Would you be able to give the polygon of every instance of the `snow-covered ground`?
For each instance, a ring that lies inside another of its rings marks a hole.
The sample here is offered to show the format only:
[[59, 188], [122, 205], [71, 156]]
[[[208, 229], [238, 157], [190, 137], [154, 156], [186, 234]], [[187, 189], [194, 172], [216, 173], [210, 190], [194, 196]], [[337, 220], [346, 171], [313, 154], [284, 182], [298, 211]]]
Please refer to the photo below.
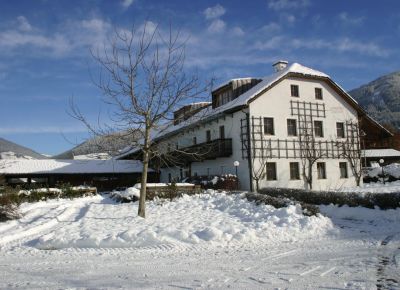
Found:
[[321, 211], [327, 216], [305, 217], [297, 206], [278, 209], [264, 205], [258, 206], [243, 199], [238, 195], [213, 193], [189, 197], [185, 196], [172, 202], [166, 201], [147, 202], [147, 219], [137, 218], [137, 204], [117, 204], [106, 198], [98, 196], [71, 200], [56, 200], [21, 205], [23, 219], [0, 224], [0, 289], [21, 288], [29, 289], [42, 288], [58, 289], [67, 288], [113, 289], [118, 288], [180, 289], [221, 288], [271, 289], [278, 288], [301, 289], [331, 288], [338, 289], [375, 289], [380, 283], [391, 289], [399, 286], [400, 240], [400, 209], [384, 211], [358, 208], [339, 208], [332, 206], [322, 206]]
[[381, 182], [377, 182], [365, 183], [361, 186], [359, 187], [343, 188], [337, 191], [350, 192], [367, 193], [383, 193], [400, 192], [400, 181], [394, 181], [392, 182], [387, 182], [385, 183]]

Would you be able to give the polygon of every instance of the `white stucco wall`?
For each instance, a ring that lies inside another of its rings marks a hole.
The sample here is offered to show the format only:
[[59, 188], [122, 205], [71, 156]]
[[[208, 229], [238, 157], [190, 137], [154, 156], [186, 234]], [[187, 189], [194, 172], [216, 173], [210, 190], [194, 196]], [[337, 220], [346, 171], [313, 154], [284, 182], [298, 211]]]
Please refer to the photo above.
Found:
[[[323, 121], [324, 138], [316, 138], [317, 141], [324, 141], [337, 140], [336, 122], [345, 122], [350, 120], [357, 121], [357, 113], [354, 108], [347, 104], [325, 81], [293, 78], [286, 78], [280, 82], [261, 96], [250, 103], [249, 108], [250, 115], [256, 117], [270, 117], [274, 118], [274, 122], [275, 136], [265, 136], [271, 139], [296, 139], [299, 137], [288, 137], [287, 132], [287, 119], [296, 119], [296, 117], [291, 115], [290, 101], [303, 101], [315, 103], [325, 104], [326, 118], [319, 118], [315, 117], [312, 119]], [[313, 167], [313, 189], [329, 189], [355, 186], [356, 184], [349, 164], [347, 165], [349, 178], [343, 179], [340, 178], [339, 162], [348, 162], [343, 159], [321, 159], [316, 162], [326, 162], [326, 169], [327, 179], [317, 179], [316, 164]], [[260, 187], [279, 187], [304, 188], [305, 184], [303, 180], [290, 180], [289, 162], [299, 162], [300, 170], [301, 175], [301, 159], [296, 159], [274, 158], [267, 161], [270, 162], [276, 162], [277, 172], [277, 181], [268, 181], [265, 179], [260, 182]], [[299, 97], [292, 97], [290, 88], [291, 84], [299, 86]], [[323, 100], [315, 100], [315, 87], [322, 88], [323, 94]]]

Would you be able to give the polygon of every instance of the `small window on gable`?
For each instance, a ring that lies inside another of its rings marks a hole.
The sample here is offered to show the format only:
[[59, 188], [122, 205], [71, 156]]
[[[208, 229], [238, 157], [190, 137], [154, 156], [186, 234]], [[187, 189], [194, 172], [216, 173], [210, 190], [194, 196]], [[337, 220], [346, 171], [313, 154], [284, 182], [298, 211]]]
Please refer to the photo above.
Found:
[[345, 138], [344, 125], [344, 123], [342, 122], [337, 122], [336, 125], [337, 133], [337, 137], [340, 138]]
[[299, 97], [299, 86], [297, 85], [291, 85], [291, 96], [294, 97]]
[[290, 162], [290, 179], [293, 180], [298, 180], [300, 179], [300, 175], [299, 164], [298, 162]]
[[317, 165], [317, 171], [318, 179], [326, 179], [326, 164], [323, 162], [318, 162]]
[[267, 162], [266, 165], [266, 179], [269, 180], [277, 180], [276, 167], [276, 163], [274, 162]]
[[323, 98], [323, 95], [322, 88], [315, 88], [315, 99], [320, 100], [324, 99]]
[[339, 163], [340, 173], [340, 178], [348, 178], [347, 162], [341, 162]]
[[264, 120], [264, 134], [269, 135], [274, 135], [274, 120], [273, 118], [265, 117]]
[[314, 129], [315, 137], [324, 137], [323, 126], [323, 122], [321, 121], [314, 121]]
[[288, 136], [297, 136], [297, 124], [296, 119], [287, 119], [287, 126]]

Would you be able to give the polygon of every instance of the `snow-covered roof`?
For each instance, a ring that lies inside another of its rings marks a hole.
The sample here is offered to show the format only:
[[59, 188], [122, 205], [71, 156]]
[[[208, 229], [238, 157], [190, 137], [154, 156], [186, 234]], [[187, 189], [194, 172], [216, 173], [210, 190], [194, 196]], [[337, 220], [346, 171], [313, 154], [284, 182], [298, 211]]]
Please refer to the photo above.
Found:
[[49, 160], [0, 160], [0, 174], [75, 174], [80, 173], [84, 174], [104, 173], [134, 173], [141, 172], [143, 165], [141, 161], [135, 160], [57, 160], [51, 159]]
[[220, 85], [214, 86], [216, 87], [211, 90], [214, 92], [227, 85], [231, 83], [231, 82], [247, 80], [256, 79], [252, 77], [243, 77], [241, 78], [237, 78], [229, 79], [229, 80], [219, 84]]
[[366, 149], [368, 150], [363, 150], [362, 155], [362, 156], [369, 157], [378, 157], [376, 158], [383, 157], [400, 157], [400, 151], [393, 149]]
[[79, 155], [75, 155], [72, 157], [76, 160], [106, 160], [111, 158], [111, 155], [108, 153], [92, 153], [90, 154]]

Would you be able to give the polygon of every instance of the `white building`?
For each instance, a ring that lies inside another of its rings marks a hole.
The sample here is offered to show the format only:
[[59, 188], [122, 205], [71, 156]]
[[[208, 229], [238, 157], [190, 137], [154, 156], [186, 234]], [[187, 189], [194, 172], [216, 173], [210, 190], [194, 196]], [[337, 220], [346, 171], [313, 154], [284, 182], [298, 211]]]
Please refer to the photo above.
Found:
[[[206, 175], [235, 174], [234, 161], [239, 161], [238, 174], [241, 189], [250, 190], [256, 188], [256, 179], [259, 178], [259, 187], [275, 187], [310, 188], [310, 182], [306, 182], [305, 176], [311, 176], [307, 168], [311, 163], [312, 189], [331, 189], [357, 185], [350, 165], [343, 152], [347, 150], [361, 151], [357, 123], [363, 118], [381, 130], [381, 126], [368, 117], [353, 98], [348, 94], [326, 74], [296, 63], [289, 65], [284, 60], [274, 64], [275, 73], [267, 77], [233, 79], [212, 91], [212, 102], [189, 104], [174, 113], [175, 120], [165, 128], [153, 134], [153, 140], [164, 154], [166, 161], [160, 163], [160, 180], [164, 182], [194, 175]], [[133, 158], [138, 151], [133, 149], [118, 157], [125, 159]], [[186, 153], [197, 153], [190, 156]]]

